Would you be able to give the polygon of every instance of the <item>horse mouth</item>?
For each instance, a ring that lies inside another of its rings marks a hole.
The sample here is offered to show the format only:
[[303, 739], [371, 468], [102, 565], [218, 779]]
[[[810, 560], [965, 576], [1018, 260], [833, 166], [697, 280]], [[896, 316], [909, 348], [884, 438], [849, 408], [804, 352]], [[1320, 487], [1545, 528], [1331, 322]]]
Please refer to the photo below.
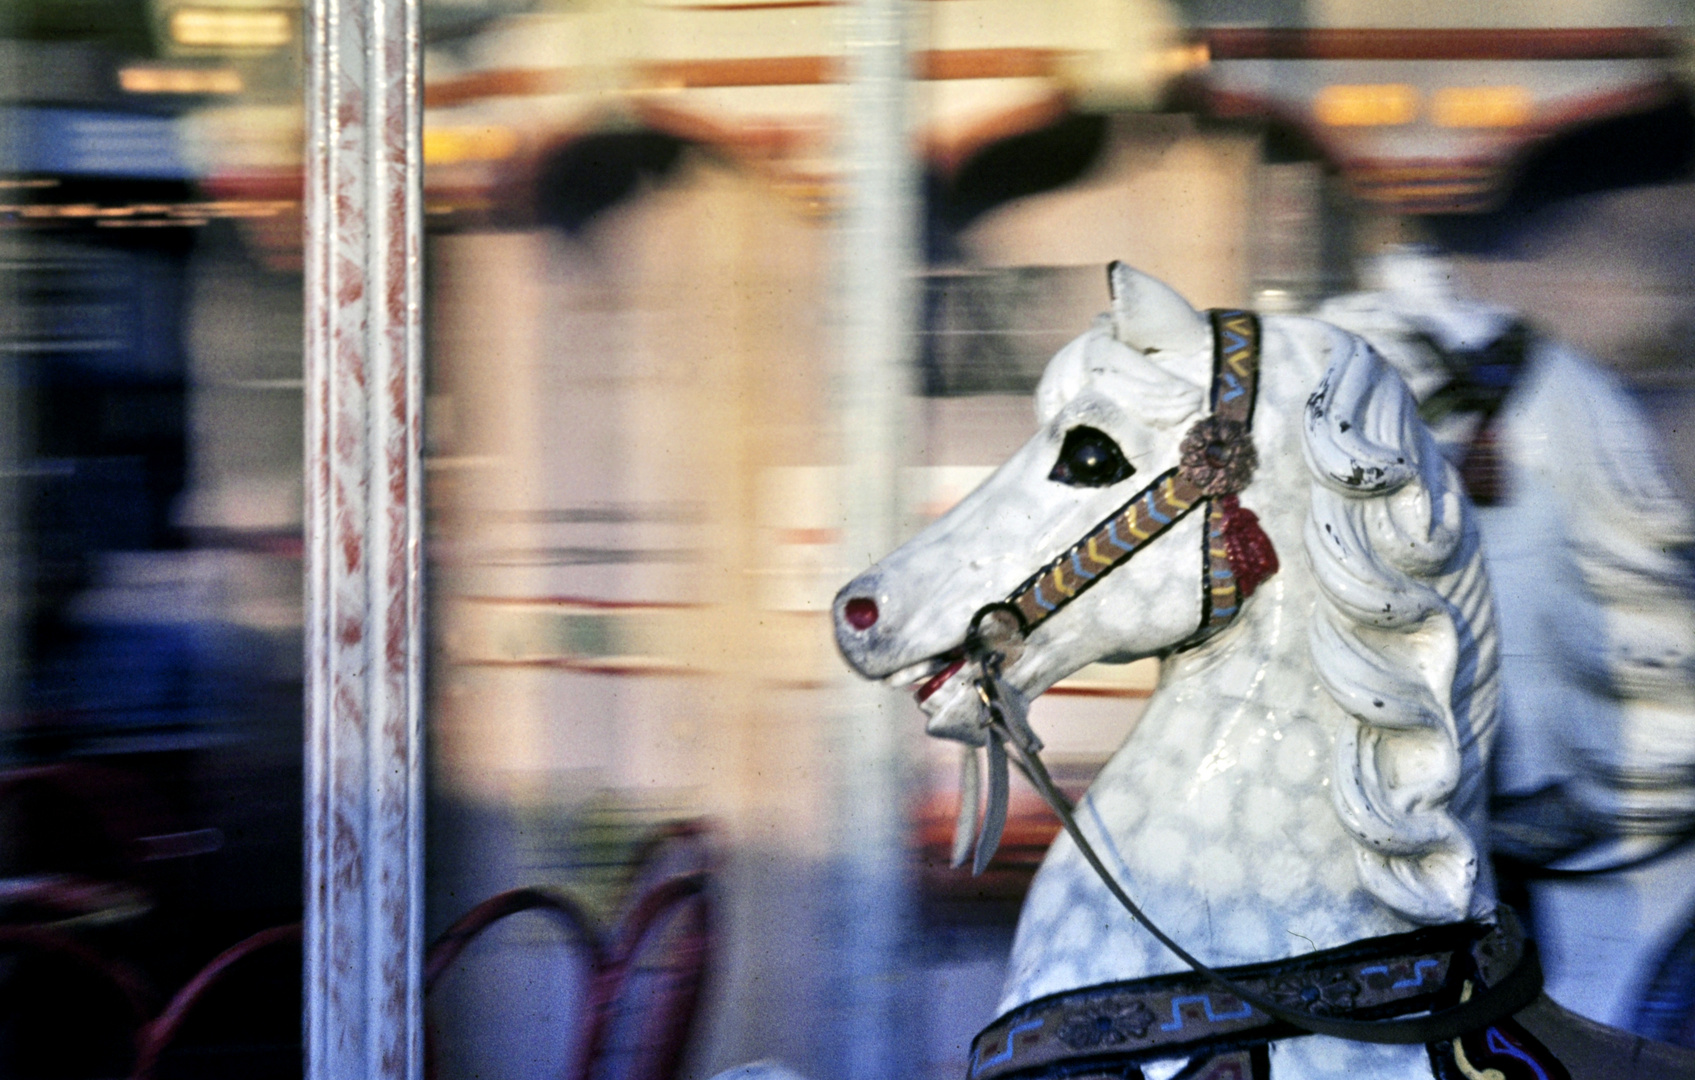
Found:
[[917, 703], [921, 705], [964, 667], [965, 659], [963, 647], [958, 647], [913, 665], [891, 676], [888, 681], [895, 686], [906, 687], [916, 686], [914, 696]]

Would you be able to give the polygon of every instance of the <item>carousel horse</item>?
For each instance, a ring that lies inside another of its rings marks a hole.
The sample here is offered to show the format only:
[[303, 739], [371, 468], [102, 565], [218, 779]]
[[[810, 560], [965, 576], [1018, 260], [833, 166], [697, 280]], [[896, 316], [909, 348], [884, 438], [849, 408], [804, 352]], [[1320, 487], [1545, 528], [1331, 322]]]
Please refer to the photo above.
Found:
[[1408, 247], [1385, 254], [1371, 269], [1377, 288], [1327, 301], [1316, 315], [1364, 336], [1408, 381], [1446, 456], [1459, 468], [1473, 495], [1486, 564], [1499, 605], [1503, 713], [1493, 761], [1493, 847], [1504, 878], [1523, 881], [1551, 996], [1576, 1013], [1647, 1036], [1690, 1043], [1695, 1036], [1695, 651], [1695, 579], [1687, 556], [1695, 535], [1695, 518], [1668, 478], [1650, 426], [1617, 378], [1569, 347], [1530, 332], [1509, 312], [1457, 295], [1449, 266], [1428, 251]]
[[[1054, 357], [1036, 391], [1038, 434], [958, 506], [842, 589], [832, 608], [839, 650], [861, 675], [913, 690], [931, 734], [962, 742], [963, 805], [955, 858], [984, 866], [1004, 823], [1009, 760], [1045, 795], [1065, 826], [1034, 881], [1019, 920], [999, 1017], [974, 1040], [969, 1080], [1059, 1076], [1301, 1078], [1337, 1077], [1556, 1078], [1569, 1074], [1528, 1025], [1541, 975], [1509, 912], [1497, 907], [1487, 855], [1488, 770], [1500, 702], [1498, 633], [1474, 514], [1406, 386], [1362, 338], [1316, 319], [1196, 311], [1162, 283], [1114, 264], [1111, 312]], [[1163, 656], [1161, 680], [1136, 728], [1075, 807], [1052, 789], [1026, 716], [1028, 701], [1085, 663]]]

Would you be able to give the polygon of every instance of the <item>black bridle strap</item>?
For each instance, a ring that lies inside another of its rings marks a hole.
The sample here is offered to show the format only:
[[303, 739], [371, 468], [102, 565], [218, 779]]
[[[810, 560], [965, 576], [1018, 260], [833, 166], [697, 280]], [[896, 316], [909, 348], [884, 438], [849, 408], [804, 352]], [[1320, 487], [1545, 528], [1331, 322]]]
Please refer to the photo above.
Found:
[[1416, 1016], [1379, 1020], [1359, 1020], [1317, 1016], [1288, 1008], [1245, 987], [1195, 957], [1156, 925], [1123, 889], [1081, 831], [1068, 800], [1057, 790], [1038, 753], [1024, 746], [996, 717], [990, 723], [1000, 727], [999, 736], [1013, 746], [1019, 768], [1060, 820], [1067, 834], [1118, 903], [1150, 934], [1190, 968], [1262, 1013], [1306, 1032], [1371, 1043], [1405, 1045], [1444, 1041], [1481, 1028], [1529, 1005], [1542, 991], [1542, 974], [1533, 942], [1522, 940], [1520, 956], [1505, 977], [1475, 992], [1457, 1005]]
[[[1228, 560], [1214, 542], [1219, 529], [1218, 510], [1190, 469], [1180, 465], [1164, 472], [1130, 498], [1123, 506], [1011, 592], [997, 607], [1015, 611], [1024, 633], [1028, 633], [1200, 506], [1208, 507], [1209, 525], [1202, 539], [1207, 575], [1202, 585], [1203, 609], [1197, 636], [1209, 636], [1231, 620], [1238, 609]], [[1214, 359], [1210, 393], [1211, 417], [1247, 427], [1251, 426], [1259, 379], [1260, 326], [1254, 313], [1238, 310], [1215, 310], [1210, 313], [1214, 344]]]

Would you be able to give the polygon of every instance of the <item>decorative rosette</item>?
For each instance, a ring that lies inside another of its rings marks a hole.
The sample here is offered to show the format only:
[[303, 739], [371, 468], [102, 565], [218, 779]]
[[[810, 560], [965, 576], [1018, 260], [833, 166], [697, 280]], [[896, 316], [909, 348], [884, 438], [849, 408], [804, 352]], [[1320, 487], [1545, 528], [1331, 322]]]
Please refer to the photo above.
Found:
[[1344, 972], [1329, 971], [1315, 973], [1304, 978], [1296, 978], [1281, 981], [1271, 987], [1271, 997], [1284, 1007], [1321, 1017], [1334, 1016], [1347, 1016], [1355, 1006], [1362, 987]]
[[1131, 1040], [1144, 1038], [1157, 1017], [1139, 997], [1118, 992], [1090, 1003], [1087, 1011], [1068, 1018], [1056, 1033], [1059, 1040], [1073, 1050], [1083, 1051], [1123, 1045]]
[[1180, 445], [1179, 473], [1206, 496], [1215, 497], [1237, 493], [1247, 486], [1257, 465], [1257, 455], [1248, 424], [1239, 420], [1210, 416], [1194, 423]]

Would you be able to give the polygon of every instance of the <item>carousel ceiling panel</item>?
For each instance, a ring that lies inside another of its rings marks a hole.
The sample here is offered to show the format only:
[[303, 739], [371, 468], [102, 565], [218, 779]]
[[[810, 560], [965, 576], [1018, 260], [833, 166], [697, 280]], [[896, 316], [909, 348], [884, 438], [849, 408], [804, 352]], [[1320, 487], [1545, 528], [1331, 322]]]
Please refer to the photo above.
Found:
[[[833, 129], [842, 107], [841, 5], [803, 0], [770, 3], [711, 0], [643, 0], [541, 9], [489, 25], [473, 42], [429, 58], [425, 99], [429, 124], [461, 125], [489, 117], [520, 131], [520, 143], [539, 148], [590, 130], [658, 123], [682, 137], [707, 141], [742, 156], [756, 144], [769, 163], [794, 153], [807, 157], [806, 170], [816, 170], [819, 151], [833, 142], [813, 136]], [[1176, 19], [1164, 0], [950, 0], [917, 5], [912, 71], [926, 88], [914, 96], [914, 127], [928, 147], [956, 157], [981, 141], [1050, 121], [1058, 108], [1079, 104], [1091, 108], [1146, 107], [1173, 75], [1194, 66], [1199, 53], [1181, 40]], [[775, 152], [771, 132], [796, 133]]]
[[1300, 130], [1346, 176], [1358, 196], [1400, 212], [1462, 212], [1486, 208], [1500, 198], [1530, 147], [1583, 124], [1638, 112], [1663, 104], [1676, 94], [1680, 38], [1659, 27], [1376, 28], [1280, 29], [1214, 28], [1204, 33], [1210, 63], [1199, 78], [1205, 109], [1218, 116], [1270, 118]]

